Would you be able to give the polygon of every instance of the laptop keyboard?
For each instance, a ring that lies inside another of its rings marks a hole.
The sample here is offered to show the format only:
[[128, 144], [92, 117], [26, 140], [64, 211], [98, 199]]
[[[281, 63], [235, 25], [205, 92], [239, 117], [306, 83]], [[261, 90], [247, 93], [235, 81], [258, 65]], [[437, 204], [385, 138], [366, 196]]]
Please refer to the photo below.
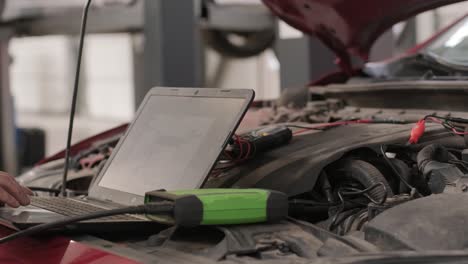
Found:
[[[88, 203], [86, 203], [71, 199], [59, 197], [31, 197], [31, 205], [54, 212], [58, 214], [71, 217], [74, 216], [79, 216], [102, 211], [107, 209], [101, 208]], [[118, 215], [116, 216], [103, 217], [96, 220], [101, 221], [133, 221], [131, 222], [140, 221], [146, 221], [142, 219], [135, 217], [131, 215]], [[96, 221], [95, 219], [90, 221]]]

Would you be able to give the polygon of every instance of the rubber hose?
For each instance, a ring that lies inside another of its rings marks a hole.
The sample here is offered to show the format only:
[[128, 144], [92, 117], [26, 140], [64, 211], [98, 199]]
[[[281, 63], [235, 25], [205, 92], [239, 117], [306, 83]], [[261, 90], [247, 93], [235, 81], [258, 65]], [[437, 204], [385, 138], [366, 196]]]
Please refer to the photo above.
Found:
[[441, 162], [448, 162], [449, 158], [449, 153], [447, 149], [441, 145], [437, 144], [433, 144], [423, 148], [418, 154], [417, 157], [417, 162], [419, 171], [420, 171], [426, 176], [429, 172], [430, 174], [429, 168], [426, 168], [428, 164], [434, 161]]
[[[388, 197], [394, 196], [393, 192], [388, 182], [382, 174], [376, 167], [369, 163], [361, 160], [348, 159], [344, 163], [343, 168], [346, 172], [347, 176], [357, 181], [362, 184], [364, 188], [368, 188], [376, 184], [381, 182], [385, 185]], [[376, 200], [382, 200], [385, 196], [385, 190], [381, 187], [377, 187], [369, 192], [369, 194], [372, 198]]]
[[451, 137], [446, 137], [426, 142], [424, 142], [414, 145], [409, 146], [410, 150], [420, 151], [425, 147], [430, 145], [437, 144], [445, 147], [446, 148], [464, 149], [468, 147], [467, 146], [465, 142], [463, 137], [457, 136], [449, 136]]

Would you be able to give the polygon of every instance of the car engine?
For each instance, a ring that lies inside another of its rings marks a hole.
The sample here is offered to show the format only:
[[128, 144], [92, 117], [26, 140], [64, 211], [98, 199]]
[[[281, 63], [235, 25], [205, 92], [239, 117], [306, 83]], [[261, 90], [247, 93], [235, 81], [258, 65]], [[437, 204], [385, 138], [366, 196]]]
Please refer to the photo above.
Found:
[[[377, 252], [415, 252], [421, 250], [463, 249], [468, 242], [468, 235], [463, 227], [468, 217], [464, 202], [468, 200], [468, 147], [465, 130], [466, 114], [439, 112], [424, 116], [425, 111], [419, 110], [376, 109], [341, 106], [335, 101], [310, 104], [306, 108], [295, 110], [288, 108], [274, 110], [275, 115], [269, 114], [265, 126], [277, 126], [291, 128], [293, 136], [288, 144], [261, 153], [249, 148], [242, 133], [231, 142], [231, 148], [226, 149], [205, 184], [204, 188], [262, 188], [285, 192], [290, 198], [290, 219], [280, 223], [236, 226], [205, 227], [190, 229], [170, 228], [154, 234], [140, 243], [133, 243], [128, 246], [147, 252], [156, 249], [158, 253], [177, 251], [180, 258], [199, 256], [217, 261], [233, 261], [240, 263], [258, 260], [288, 259], [292, 260], [326, 258], [363, 254], [368, 257]], [[74, 156], [69, 186], [71, 195], [83, 194], [110, 154], [119, 136], [106, 140], [100, 141]], [[18, 178], [27, 186], [43, 186], [59, 189], [63, 161], [57, 160], [37, 167]], [[239, 154], [239, 146], [245, 150]], [[254, 110], [251, 114], [266, 109]]]
[[[208, 187], [262, 188], [279, 190], [290, 195], [290, 220], [284, 230], [273, 232], [276, 243], [284, 243], [278, 250], [301, 257], [310, 253], [314, 256], [306, 258], [347, 256], [365, 252], [382, 252], [432, 250], [452, 250], [463, 249], [468, 241], [463, 227], [468, 216], [463, 201], [467, 199], [468, 185], [468, 153], [465, 128], [466, 118], [450, 118], [450, 114], [441, 112], [442, 118], [430, 115], [421, 120], [422, 110], [388, 110], [365, 108], [342, 107], [337, 111], [323, 111], [313, 116], [308, 108], [302, 109], [286, 116], [294, 118], [294, 123], [287, 123], [291, 120], [270, 118], [269, 120], [280, 120], [279, 124], [293, 128], [294, 137], [289, 145], [270, 151], [210, 179]], [[332, 123], [307, 129], [311, 121], [303, 122], [308, 118], [326, 118]], [[336, 116], [347, 116], [346, 120], [355, 120], [348, 123]], [[422, 124], [424, 136], [418, 135]], [[301, 230], [297, 235], [289, 228]], [[368, 124], [360, 121], [374, 120]], [[236, 227], [238, 231], [248, 227]], [[303, 123], [297, 124], [298, 116]], [[307, 241], [313, 238], [320, 241]], [[286, 111], [275, 111], [282, 114]], [[335, 127], [329, 124], [340, 124]]]

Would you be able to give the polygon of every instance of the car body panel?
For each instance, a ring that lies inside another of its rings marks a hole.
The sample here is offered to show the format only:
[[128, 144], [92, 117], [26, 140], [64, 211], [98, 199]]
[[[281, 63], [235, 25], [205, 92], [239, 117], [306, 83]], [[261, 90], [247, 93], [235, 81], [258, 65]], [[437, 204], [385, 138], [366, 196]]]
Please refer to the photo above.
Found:
[[462, 0], [351, 0], [292, 0], [288, 1], [278, 0], [262, 0], [279, 17], [292, 26], [304, 32], [317, 37], [338, 56], [338, 63], [348, 74], [352, 73], [351, 55], [356, 55], [367, 61], [369, 57], [370, 50], [375, 41], [395, 24], [425, 11], [453, 3], [462, 2]]
[[[394, 24], [419, 12], [450, 3], [461, 2], [452, 0], [395, 0], [391, 1], [371, 0], [309, 0], [297, 1], [263, 0], [273, 11], [292, 25], [303, 31], [317, 36], [338, 55], [342, 67], [350, 76], [360, 70], [351, 68], [351, 54], [360, 56], [367, 61], [370, 47], [377, 38]], [[280, 189], [292, 195], [301, 193], [315, 184], [319, 172], [317, 168], [322, 167], [342, 156], [350, 150], [365, 147], [364, 143], [372, 142], [378, 152], [377, 145], [389, 142], [405, 143], [411, 124], [400, 127], [387, 124], [370, 127], [353, 126], [338, 128], [328, 133], [304, 135], [301, 140], [312, 139], [308, 144], [296, 141], [284, 148], [273, 151], [265, 155], [265, 159], [247, 163], [233, 177], [237, 186], [248, 187], [252, 186], [276, 189]], [[1, 262], [22, 263], [136, 263], [134, 261], [97, 248], [91, 243], [77, 241], [58, 236], [47, 238], [24, 238], [5, 245], [0, 250], [0, 258]], [[159, 250], [143, 248], [141, 251], [154, 253], [158, 259], [164, 258], [168, 263], [209, 263], [198, 261], [197, 256], [182, 251], [178, 243], [175, 248]], [[117, 138], [125, 132], [127, 124], [80, 142], [72, 147], [71, 155], [75, 156], [81, 152], [111, 138]], [[61, 152], [39, 163], [46, 166], [55, 160], [59, 164], [65, 153]], [[333, 76], [324, 78], [319, 82], [340, 82], [342, 75], [337, 73]], [[260, 225], [259, 230], [271, 232], [272, 225]], [[433, 139], [444, 133], [444, 130], [431, 131]], [[0, 236], [11, 234], [10, 230], [0, 227]], [[298, 165], [295, 178], [290, 176], [293, 171], [289, 165]], [[345, 262], [350, 260], [331, 259], [329, 263]], [[249, 227], [233, 227], [227, 231], [235, 230]], [[355, 137], [339, 137], [351, 133]], [[252, 244], [253, 252], [257, 249], [257, 244]], [[119, 251], [119, 255], [132, 256]], [[287, 263], [288, 259], [284, 258], [281, 263]], [[186, 248], [190, 248], [187, 244], [181, 243]], [[352, 112], [354, 118], [358, 112]], [[289, 263], [297, 262], [296, 258]], [[341, 139], [334, 142], [335, 137]], [[247, 258], [244, 263], [250, 263]], [[192, 239], [191, 233], [188, 240]], [[380, 257], [376, 253], [375, 258]]]
[[[0, 247], [0, 263], [33, 263], [40, 264], [44, 263], [79, 264], [101, 264], [105, 263], [122, 264], [132, 264], [138, 262], [91, 247], [85, 244], [62, 237], [57, 236], [53, 237], [36, 239], [27, 237], [12, 241]], [[12, 233], [12, 231], [4, 227], [0, 227], [0, 236], [3, 237]]]
[[[98, 142], [108, 140], [114, 137], [123, 135], [128, 127], [128, 124], [124, 124], [106, 131], [96, 135], [83, 140], [73, 145], [70, 150], [70, 155], [73, 156], [77, 154], [81, 151], [89, 148]], [[40, 161], [37, 165], [41, 165], [49, 162], [64, 158], [65, 156], [65, 150], [59, 152]]]

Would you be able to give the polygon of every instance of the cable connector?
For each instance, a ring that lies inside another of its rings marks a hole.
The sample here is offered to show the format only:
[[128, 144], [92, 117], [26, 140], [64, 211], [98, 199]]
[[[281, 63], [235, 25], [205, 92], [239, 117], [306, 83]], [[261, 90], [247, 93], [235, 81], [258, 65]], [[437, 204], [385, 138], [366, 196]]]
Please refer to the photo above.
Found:
[[409, 140], [409, 144], [415, 144], [419, 142], [420, 138], [424, 135], [426, 127], [426, 121], [425, 119], [421, 119], [415, 126], [411, 131], [411, 135]]

